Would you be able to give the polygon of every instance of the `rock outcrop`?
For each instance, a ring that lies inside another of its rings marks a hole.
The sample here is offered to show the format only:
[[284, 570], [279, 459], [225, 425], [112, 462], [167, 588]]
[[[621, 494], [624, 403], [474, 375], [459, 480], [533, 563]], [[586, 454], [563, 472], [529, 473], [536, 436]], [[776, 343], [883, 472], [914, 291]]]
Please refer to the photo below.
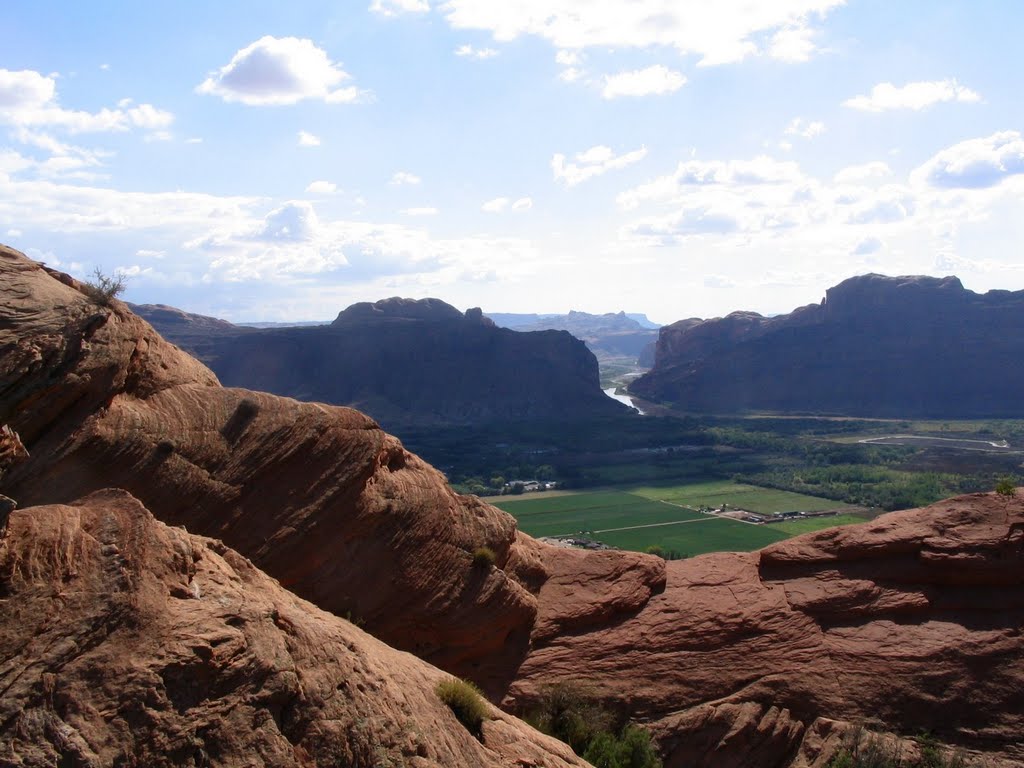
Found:
[[[352, 410], [222, 387], [207, 368], [164, 340], [116, 300], [109, 308], [90, 302], [67, 276], [49, 272], [14, 251], [0, 249], [0, 420], [18, 433], [32, 455], [0, 479], [0, 491], [24, 506], [70, 502], [104, 487], [119, 486], [139, 498], [161, 521], [224, 540], [296, 593], [328, 611], [362, 621], [376, 636], [460, 675], [502, 687], [524, 653], [537, 611], [535, 597], [505, 565], [513, 558], [528, 577], [530, 556], [517, 542], [516, 522], [508, 515], [474, 498], [454, 494], [440, 473], [407, 451], [369, 418]], [[484, 545], [497, 554], [496, 568], [473, 567], [472, 551]]]
[[103, 491], [70, 505], [34, 507], [14, 513], [0, 541], [0, 761], [4, 766], [303, 766], [491, 766], [498, 768], [585, 766], [568, 747], [491, 706], [478, 741], [438, 697], [434, 688], [448, 675], [410, 655], [393, 650], [350, 623], [297, 598], [222, 543], [158, 523], [138, 501], [122, 491]]
[[1024, 407], [1024, 292], [992, 291], [982, 295], [965, 290], [957, 278], [864, 276], [852, 278], [828, 290], [820, 305], [810, 305], [774, 318], [743, 311], [712, 320], [684, 320], [661, 329], [654, 368], [629, 386], [633, 394], [698, 412], [734, 412], [756, 410], [904, 418], [919, 416], [942, 417], [1021, 416]]
[[627, 413], [626, 407], [601, 393], [596, 359], [581, 342], [567, 333], [550, 331], [521, 334], [497, 327], [476, 308], [463, 313], [438, 299], [416, 300], [393, 298], [372, 303], [362, 302], [345, 309], [330, 326], [253, 329], [164, 307], [135, 307], [167, 339], [182, 346], [210, 366], [223, 383], [306, 400], [356, 407], [391, 428], [408, 425], [535, 421], [562, 421]]
[[539, 592], [541, 612], [532, 648], [504, 702], [513, 709], [528, 709], [549, 680], [583, 681], [608, 701], [643, 719], [658, 737], [669, 768], [676, 766], [772, 766], [810, 764], [834, 751], [839, 733], [851, 723], [867, 723], [912, 735], [926, 731], [947, 742], [968, 745], [984, 753], [989, 765], [1024, 763], [1024, 560], [1024, 500], [980, 494], [948, 500], [927, 508], [888, 514], [872, 522], [805, 535], [747, 554], [722, 553], [668, 563], [665, 591], [644, 602], [636, 613], [601, 619], [589, 627], [559, 624], [609, 597], [606, 569], [589, 584], [583, 567], [569, 558], [548, 561], [552, 574]]
[[[356, 630], [267, 585], [243, 559], [218, 545], [160, 525], [124, 494], [88, 495], [113, 485], [129, 491], [162, 522], [223, 540], [294, 592], [333, 614], [351, 616], [378, 638], [457, 674], [471, 677], [514, 712], [528, 709], [552, 681], [582, 682], [654, 731], [669, 766], [822, 766], [848, 724], [865, 720], [908, 736], [924, 731], [984, 753], [991, 767], [1024, 762], [1024, 503], [1020, 497], [970, 496], [780, 543], [757, 553], [711, 555], [668, 563], [640, 553], [566, 551], [523, 536], [504, 512], [449, 490], [443, 477], [357, 411], [222, 387], [208, 369], [168, 343], [122, 305], [97, 306], [65, 275], [45, 270], [14, 251], [0, 249], [0, 420], [20, 436], [26, 454], [0, 478], [0, 491], [18, 502], [0, 548], [0, 725], [2, 760], [51, 765], [62, 754], [109, 765], [138, 731], [138, 756], [160, 743], [183, 761], [219, 763], [205, 745], [283, 765], [309, 748], [358, 751], [379, 746], [413, 764], [490, 765], [491, 755], [465, 757], [461, 734], [424, 756], [420, 739], [395, 736], [389, 724], [359, 737], [375, 688], [341, 694], [336, 681], [354, 664], [337, 643], [363, 647]], [[506, 741], [538, 764], [569, 759], [502, 718], [510, 730], [485, 732], [486, 751]], [[438, 673], [419, 666], [406, 702], [381, 689], [384, 710], [413, 721]], [[482, 545], [495, 551], [495, 567], [473, 565], [472, 551]], [[381, 650], [380, 675], [409, 657]], [[131, 640], [140, 646], [137, 669], [126, 655]], [[445, 714], [426, 707], [423, 723]]]
[[639, 364], [644, 366], [645, 349], [656, 342], [658, 335], [657, 327], [641, 315], [644, 323], [623, 312], [616, 313], [594, 314], [574, 310], [565, 315], [529, 315], [495, 314], [492, 318], [497, 324], [522, 332], [545, 330], [563, 330], [582, 340], [600, 361], [625, 358], [631, 358]]

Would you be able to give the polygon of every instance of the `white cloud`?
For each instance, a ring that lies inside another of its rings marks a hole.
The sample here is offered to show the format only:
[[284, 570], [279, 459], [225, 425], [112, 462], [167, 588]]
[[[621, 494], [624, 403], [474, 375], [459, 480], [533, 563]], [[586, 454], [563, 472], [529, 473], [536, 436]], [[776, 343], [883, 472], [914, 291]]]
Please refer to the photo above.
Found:
[[304, 130], [300, 130], [297, 135], [298, 137], [298, 146], [303, 147], [316, 147], [321, 145], [321, 140], [319, 137]]
[[840, 184], [857, 184], [875, 179], [884, 178], [892, 175], [892, 171], [888, 164], [882, 161], [873, 161], [863, 164], [848, 166], [836, 173], [834, 180]]
[[374, 0], [369, 7], [370, 11], [389, 17], [392, 17], [408, 13], [422, 13], [430, 11], [429, 3], [425, 0]]
[[801, 23], [791, 26], [787, 26], [777, 31], [772, 37], [767, 53], [773, 58], [789, 62], [806, 62], [818, 50], [813, 41], [816, 31]]
[[437, 215], [440, 211], [435, 207], [424, 206], [422, 207], [412, 207], [400, 210], [400, 213], [407, 216], [417, 217], [432, 216]]
[[13, 238], [21, 237], [23, 233], [21, 230], [12, 228], [6, 231], [6, 236], [9, 237], [15, 237]]
[[203, 139], [200, 137], [191, 137], [186, 140], [186, 144], [199, 144], [203, 143]]
[[512, 210], [518, 212], [526, 211], [532, 209], [533, 205], [532, 199], [528, 197], [524, 197], [518, 199], [512, 203]]
[[479, 60], [483, 60], [492, 58], [498, 55], [498, 51], [492, 48], [476, 48], [469, 44], [464, 44], [455, 49], [455, 55], [460, 57], [473, 58]]
[[647, 148], [643, 147], [617, 156], [608, 146], [598, 145], [576, 155], [573, 162], [567, 162], [565, 154], [555, 154], [552, 158], [551, 165], [555, 180], [563, 183], [571, 187], [612, 170], [624, 168], [643, 159], [647, 154]]
[[195, 89], [199, 93], [217, 95], [226, 101], [254, 105], [290, 105], [308, 99], [322, 100], [328, 103], [351, 103], [366, 95], [354, 86], [339, 87], [341, 83], [351, 80], [351, 76], [310, 40], [291, 37], [277, 38], [267, 35], [235, 53], [230, 62], [212, 74]]
[[659, 95], [679, 90], [687, 81], [686, 77], [676, 71], [659, 64], [639, 70], [627, 71], [612, 75], [605, 76], [602, 95], [605, 99], [611, 99], [627, 96], [634, 96]]
[[806, 139], [810, 139], [822, 134], [825, 130], [825, 126], [823, 122], [819, 121], [807, 121], [800, 117], [796, 117], [790, 122], [785, 129], [785, 134], [790, 135], [799, 136]]
[[992, 187], [1012, 176], [1024, 174], [1024, 138], [1019, 131], [1003, 131], [984, 138], [967, 140], [942, 150], [916, 170], [912, 176], [913, 180], [925, 183], [933, 187], [975, 189]]
[[498, 197], [484, 203], [481, 207], [483, 211], [491, 213], [498, 213], [504, 211], [508, 206], [510, 202], [509, 198], [505, 197]]
[[420, 177], [412, 173], [404, 171], [399, 171], [394, 173], [389, 184], [396, 186], [400, 186], [419, 185], [422, 181]]
[[332, 182], [324, 180], [319, 180], [312, 182], [307, 186], [305, 191], [308, 193], [320, 195], [327, 195], [334, 194], [337, 190], [337, 185]]
[[644, 0], [640, 2], [593, 2], [589, 0], [508, 0], [499, 4], [489, 0], [450, 0], [440, 8], [453, 28], [491, 31], [496, 40], [507, 41], [526, 34], [541, 37], [560, 49], [673, 47], [683, 55], [696, 54], [704, 66], [736, 62], [765, 49], [765, 37], [769, 36], [767, 52], [779, 58], [802, 60], [813, 52], [811, 20], [815, 17], [822, 18], [833, 9], [843, 5], [846, 0], [774, 0], [770, 2], [753, 2], [749, 0], [718, 0], [713, 4], [667, 0]]
[[859, 95], [843, 102], [844, 106], [865, 111], [877, 112], [901, 109], [921, 110], [941, 102], [960, 102], [971, 103], [980, 101], [980, 96], [970, 89], [957, 83], [954, 78], [938, 81], [923, 81], [909, 83], [903, 86], [896, 86], [888, 82], [876, 84], [872, 89], [870, 95]]
[[58, 104], [55, 78], [29, 70], [13, 71], [0, 69], [0, 122], [23, 128], [49, 128], [66, 130], [71, 133], [126, 131], [134, 127], [149, 129], [166, 128], [174, 121], [173, 114], [144, 103], [126, 110], [132, 100], [122, 100], [116, 109], [104, 108], [95, 113], [65, 109]]
[[618, 205], [627, 210], [633, 209], [646, 202], [664, 202], [677, 199], [686, 192], [687, 187], [717, 186], [744, 187], [762, 185], [795, 185], [804, 182], [805, 178], [796, 163], [788, 161], [778, 161], [766, 156], [760, 156], [748, 161], [709, 161], [693, 160], [681, 162], [674, 173], [660, 177], [618, 195]]

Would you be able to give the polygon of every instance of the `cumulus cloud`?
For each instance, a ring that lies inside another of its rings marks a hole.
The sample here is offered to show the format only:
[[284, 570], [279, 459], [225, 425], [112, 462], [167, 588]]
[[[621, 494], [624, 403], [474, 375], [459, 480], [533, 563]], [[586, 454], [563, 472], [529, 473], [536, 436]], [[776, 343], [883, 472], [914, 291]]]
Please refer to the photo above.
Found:
[[481, 207], [482, 210], [489, 213], [500, 213], [509, 210], [516, 212], [522, 212], [530, 210], [533, 205], [532, 199], [528, 197], [519, 198], [513, 201], [508, 197], [499, 197], [485, 202]]
[[984, 138], [972, 139], [958, 143], [939, 152], [915, 171], [911, 178], [934, 187], [973, 189], [992, 187], [1012, 176], [1024, 174], [1024, 138], [1019, 131], [1003, 131]]
[[793, 62], [807, 62], [818, 49], [814, 42], [816, 31], [802, 23], [784, 27], [773, 34], [768, 49], [768, 53], [771, 57], [782, 61]]
[[351, 80], [351, 76], [310, 40], [291, 37], [277, 38], [267, 35], [235, 53], [230, 62], [213, 73], [196, 88], [198, 93], [216, 95], [229, 102], [238, 102], [248, 105], [290, 105], [308, 99], [322, 100], [328, 103], [351, 103], [366, 95], [354, 86], [338, 87], [343, 83]]
[[888, 82], [880, 83], [874, 86], [869, 95], [858, 95], [843, 102], [844, 106], [864, 111], [877, 112], [902, 109], [921, 110], [941, 102], [956, 102], [973, 103], [981, 100], [979, 94], [960, 84], [953, 78], [939, 81], [922, 81], [909, 83], [903, 86], [897, 86]]
[[297, 134], [298, 138], [297, 142], [299, 147], [316, 147], [321, 145], [321, 140], [319, 137], [304, 130], [300, 130]]
[[880, 161], [873, 161], [863, 164], [848, 166], [836, 173], [834, 180], [841, 184], [858, 184], [875, 179], [884, 178], [892, 175], [892, 171], [886, 162]]
[[626, 210], [633, 209], [646, 201], [663, 202], [678, 198], [687, 187], [714, 185], [742, 186], [796, 184], [805, 179], [796, 162], [778, 161], [766, 156], [759, 156], [750, 161], [710, 161], [692, 160], [679, 163], [675, 172], [658, 178], [620, 194], [618, 198], [619, 205]]
[[483, 211], [491, 213], [497, 213], [506, 209], [511, 201], [506, 197], [498, 197], [484, 203], [481, 207]]
[[400, 186], [419, 185], [422, 181], [420, 177], [412, 173], [404, 171], [398, 171], [393, 174], [391, 179], [390, 184], [396, 186]]
[[498, 55], [498, 51], [492, 48], [476, 48], [469, 44], [464, 44], [455, 49], [455, 55], [461, 57], [482, 60], [492, 58]]
[[65, 109], [58, 104], [55, 78], [30, 70], [12, 71], [0, 68], [0, 123], [26, 128], [44, 128], [61, 129], [73, 134], [92, 132], [122, 132], [133, 128], [152, 129], [166, 129], [174, 120], [173, 114], [149, 104], [142, 104], [132, 107], [130, 99], [121, 101], [116, 108], [104, 108], [96, 112]]
[[686, 77], [676, 71], [659, 64], [642, 69], [622, 72], [614, 75], [605, 76], [602, 91], [603, 98], [612, 99], [629, 96], [661, 95], [679, 90], [687, 81]]
[[855, 206], [848, 216], [849, 222], [855, 224], [892, 223], [901, 221], [909, 217], [914, 213], [916, 206], [914, 198], [906, 188], [896, 185], [890, 185], [883, 188], [862, 203]]
[[552, 158], [551, 165], [555, 180], [561, 182], [570, 187], [604, 174], [611, 170], [624, 168], [643, 159], [647, 154], [647, 148], [643, 147], [617, 156], [610, 147], [598, 145], [576, 155], [570, 163], [564, 154], [555, 154]]
[[308, 193], [322, 195], [327, 195], [334, 194], [337, 190], [337, 185], [332, 182], [324, 180], [319, 180], [312, 182], [307, 186], [305, 191]]
[[497, 40], [505, 41], [526, 35], [539, 36], [564, 51], [591, 48], [633, 48], [670, 47], [685, 55], [698, 54], [702, 66], [736, 62], [760, 52], [794, 61], [804, 60], [814, 52], [812, 19], [823, 18], [833, 9], [843, 5], [846, 0], [776, 0], [754, 4], [747, 0], [719, 0], [713, 4], [659, 0], [625, 3], [594, 3], [589, 0], [510, 0], [497, 4], [490, 0], [450, 0], [440, 8], [453, 28], [490, 31]]
[[825, 132], [825, 124], [820, 121], [807, 121], [800, 117], [796, 117], [787, 125], [784, 131], [786, 135], [798, 136], [807, 139], [811, 139]]
[[397, 16], [409, 13], [422, 13], [430, 11], [429, 3], [425, 0], [374, 0], [369, 7], [370, 11], [389, 17]]

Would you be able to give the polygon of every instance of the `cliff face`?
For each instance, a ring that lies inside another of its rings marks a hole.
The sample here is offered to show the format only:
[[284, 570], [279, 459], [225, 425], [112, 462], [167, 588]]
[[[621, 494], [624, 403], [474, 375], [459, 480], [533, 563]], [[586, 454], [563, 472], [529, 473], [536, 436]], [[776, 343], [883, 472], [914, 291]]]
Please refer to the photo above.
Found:
[[569, 334], [551, 331], [521, 334], [497, 327], [474, 309], [464, 314], [437, 299], [411, 300], [394, 298], [372, 303], [361, 303], [344, 310], [330, 326], [270, 329], [212, 328], [210, 318], [196, 317], [190, 328], [140, 307], [141, 314], [169, 339], [194, 353], [214, 370], [222, 382], [301, 399], [356, 407], [392, 427], [408, 424], [450, 424], [539, 420], [566, 420], [624, 413], [626, 408], [600, 391], [597, 361], [584, 345]]
[[[1024, 498], [980, 494], [883, 517], [871, 523], [810, 534], [751, 554], [717, 554], [669, 563], [637, 553], [572, 551], [550, 547], [518, 533], [512, 518], [474, 498], [455, 495], [438, 474], [357, 411], [220, 387], [214, 375], [120, 305], [97, 307], [71, 281], [5, 249], [0, 260], [0, 422], [18, 431], [25, 446], [0, 480], [0, 492], [19, 501], [0, 546], [0, 725], [0, 759], [47, 766], [65, 754], [108, 765], [123, 751], [149, 765], [160, 744], [173, 759], [231, 763], [256, 753], [268, 765], [315, 764], [319, 753], [343, 763], [378, 747], [415, 765], [491, 765], [494, 757], [441, 728], [443, 746], [416, 739], [447, 716], [427, 700], [437, 673], [367, 641], [357, 630], [286, 594], [224, 546], [158, 524], [124, 494], [88, 495], [113, 485], [129, 491], [162, 522], [225, 541], [290, 590], [334, 614], [349, 615], [380, 639], [482, 684], [491, 697], [514, 710], [528, 709], [551, 681], [583, 683], [651, 727], [672, 766], [823, 766], [847, 724], [867, 720], [912, 736], [922, 730], [984, 752], [991, 767], [1024, 762]], [[537, 765], [561, 765], [571, 759], [503, 718], [505, 737], [485, 732], [485, 751], [507, 740]], [[496, 567], [473, 566], [471, 552], [480, 545], [495, 550]], [[378, 693], [386, 718], [368, 725]]]
[[494, 315], [497, 319], [507, 318], [504, 323], [498, 323], [522, 332], [545, 330], [564, 330], [585, 342], [588, 348], [601, 360], [612, 358], [629, 357], [636, 359], [643, 357], [645, 348], [656, 341], [658, 334], [656, 327], [647, 320], [645, 325], [623, 312], [598, 315], [577, 311], [571, 311], [565, 315], [532, 316]]
[[212, 765], [319, 766], [351, 765], [470, 766], [585, 766], [566, 745], [544, 736], [492, 706], [478, 741], [439, 699], [434, 689], [447, 675], [410, 655], [393, 650], [349, 623], [294, 596], [222, 543], [158, 523], [138, 501], [122, 491], [103, 491], [72, 504], [16, 510], [0, 540], [0, 761], [6, 766]]
[[787, 315], [770, 318], [747, 312], [707, 321], [685, 320], [661, 330], [654, 369], [631, 385], [631, 391], [645, 398], [671, 402], [690, 411], [732, 412], [750, 410], [814, 412], [883, 417], [928, 417], [1019, 416], [1024, 408], [1024, 292], [991, 291], [984, 296], [965, 290], [956, 278], [890, 277], [868, 275], [850, 279], [828, 290], [822, 304], [803, 307]]

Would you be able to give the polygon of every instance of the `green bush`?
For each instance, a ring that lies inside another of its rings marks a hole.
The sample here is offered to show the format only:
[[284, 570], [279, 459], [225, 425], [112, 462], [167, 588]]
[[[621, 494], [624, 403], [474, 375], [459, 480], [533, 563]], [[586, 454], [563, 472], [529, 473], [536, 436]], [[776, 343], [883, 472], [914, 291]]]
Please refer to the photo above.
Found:
[[496, 561], [496, 554], [492, 549], [486, 546], [477, 547], [473, 552], [472, 561], [474, 566], [480, 568], [488, 568], [495, 565]]
[[450, 678], [437, 683], [436, 693], [442, 702], [448, 706], [459, 721], [478, 739], [482, 741], [482, 725], [487, 716], [488, 710], [487, 705], [479, 689], [471, 682], [455, 678]]
[[1003, 496], [1010, 497], [1014, 496], [1016, 493], [1016, 488], [1014, 482], [1008, 478], [1003, 478], [997, 485], [995, 489], [996, 493]]
[[661, 768], [661, 763], [646, 731], [639, 726], [623, 723], [622, 719], [601, 705], [596, 696], [586, 688], [570, 682], [562, 682], [547, 686], [543, 691], [538, 705], [525, 716], [526, 721], [535, 728], [566, 743], [579, 755], [598, 768]]

